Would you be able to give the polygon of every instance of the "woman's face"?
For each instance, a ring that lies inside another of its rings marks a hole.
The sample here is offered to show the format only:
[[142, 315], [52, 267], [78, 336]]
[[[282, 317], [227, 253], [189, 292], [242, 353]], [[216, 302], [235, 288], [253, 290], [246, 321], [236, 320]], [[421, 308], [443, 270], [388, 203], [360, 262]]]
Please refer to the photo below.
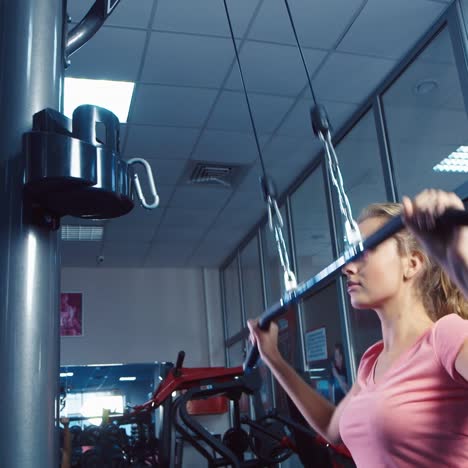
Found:
[[[347, 278], [347, 289], [352, 306], [357, 309], [376, 309], [381, 307], [387, 302], [398, 295], [403, 281], [404, 259], [399, 255], [397, 243], [393, 237], [382, 243], [374, 249], [368, 251], [357, 260], [346, 264], [342, 270]], [[384, 224], [385, 220], [378, 218], [368, 218], [359, 225], [363, 238], [367, 238]]]
[[343, 366], [343, 357], [339, 348], [335, 348], [334, 352], [334, 356], [335, 364], [340, 370]]

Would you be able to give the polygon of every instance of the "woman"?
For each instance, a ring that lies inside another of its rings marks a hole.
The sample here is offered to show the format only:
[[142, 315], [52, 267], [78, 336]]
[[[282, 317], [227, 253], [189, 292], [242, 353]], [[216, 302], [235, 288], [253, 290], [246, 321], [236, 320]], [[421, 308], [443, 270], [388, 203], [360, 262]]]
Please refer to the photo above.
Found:
[[[277, 327], [273, 323], [268, 332], [259, 331], [255, 321], [250, 321], [251, 339], [257, 344], [262, 358], [311, 426], [330, 443], [345, 442], [358, 467], [411, 467], [448, 466], [452, 468], [468, 466], [468, 320], [468, 307], [465, 299], [450, 282], [439, 266], [430, 259], [410, 231], [404, 230], [343, 268], [352, 305], [358, 309], [374, 309], [380, 318], [383, 340], [370, 347], [362, 357], [356, 381], [342, 402], [336, 407], [308, 386], [282, 358], [276, 347]], [[460, 286], [466, 286], [468, 258], [465, 254], [468, 227], [458, 228], [449, 236], [432, 231], [434, 217], [451, 207], [462, 208], [461, 201], [441, 192], [426, 191], [412, 201], [405, 199], [404, 214], [410, 228]], [[381, 227], [389, 218], [402, 212], [401, 204], [370, 205], [359, 220], [362, 236], [367, 237]]]

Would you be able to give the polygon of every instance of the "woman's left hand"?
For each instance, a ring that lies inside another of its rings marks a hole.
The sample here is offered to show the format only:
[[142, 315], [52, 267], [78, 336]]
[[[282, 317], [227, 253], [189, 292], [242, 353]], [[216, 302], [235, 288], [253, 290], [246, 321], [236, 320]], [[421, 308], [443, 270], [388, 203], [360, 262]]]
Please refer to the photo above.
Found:
[[433, 256], [446, 267], [447, 267], [451, 257], [456, 258], [465, 257], [468, 261], [468, 229], [466, 228], [457, 226], [450, 230], [436, 229], [437, 218], [441, 216], [447, 209], [455, 209], [464, 210], [464, 205], [460, 198], [455, 194], [433, 189], [428, 189], [420, 193], [412, 200], [407, 197], [403, 197], [404, 220], [407, 226], [429, 252]]

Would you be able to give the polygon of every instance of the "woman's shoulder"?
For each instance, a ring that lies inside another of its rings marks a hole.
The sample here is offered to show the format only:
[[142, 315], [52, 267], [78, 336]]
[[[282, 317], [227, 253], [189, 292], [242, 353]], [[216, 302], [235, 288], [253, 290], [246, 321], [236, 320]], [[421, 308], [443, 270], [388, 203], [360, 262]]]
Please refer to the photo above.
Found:
[[363, 384], [362, 380], [366, 380], [370, 373], [377, 358], [381, 352], [383, 348], [383, 341], [380, 340], [368, 348], [361, 357], [359, 366], [358, 371], [358, 380], [361, 381], [361, 387]]

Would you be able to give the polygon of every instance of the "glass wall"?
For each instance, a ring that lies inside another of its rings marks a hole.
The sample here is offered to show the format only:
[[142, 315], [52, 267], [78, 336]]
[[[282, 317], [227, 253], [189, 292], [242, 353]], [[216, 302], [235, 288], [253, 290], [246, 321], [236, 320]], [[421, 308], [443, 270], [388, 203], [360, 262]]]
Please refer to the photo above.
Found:
[[336, 281], [333, 282], [303, 301], [306, 366], [306, 370], [311, 384], [328, 399], [336, 404], [342, 399], [347, 391], [349, 381], [347, 359], [343, 342], [343, 334], [341, 324], [339, 297]]
[[263, 312], [264, 308], [263, 293], [262, 280], [260, 262], [260, 255], [258, 247], [258, 239], [256, 235], [245, 247], [240, 254], [242, 281], [244, 307], [246, 319], [258, 317]]
[[292, 220], [296, 254], [297, 272], [298, 280], [303, 281], [313, 276], [330, 263], [333, 259], [326, 196], [321, 164], [314, 171], [291, 196], [291, 204]]
[[224, 292], [225, 306], [224, 310], [225, 314], [227, 337], [230, 337], [241, 331], [242, 323], [241, 302], [240, 293], [240, 287], [238, 271], [238, 263], [236, 256], [224, 270], [223, 275]]
[[376, 130], [373, 109], [367, 112], [339, 143], [336, 148], [341, 171], [344, 179], [344, 187], [352, 208], [354, 219], [358, 218], [361, 210], [371, 203], [382, 202], [387, 200], [378, 139]]
[[[346, 135], [337, 146], [337, 152], [341, 169], [345, 182], [345, 187], [353, 212], [354, 219], [358, 219], [361, 211], [371, 203], [388, 201], [386, 191], [379, 145], [373, 110], [371, 108]], [[364, 351], [381, 338], [381, 329], [380, 322], [374, 311], [354, 310], [347, 300], [351, 338], [354, 348], [354, 353], [357, 368]], [[340, 220], [337, 224], [337, 230], [340, 236], [339, 242], [342, 246], [343, 230], [342, 218], [339, 211], [337, 211]]]
[[436, 166], [459, 148], [468, 144], [468, 123], [450, 36], [446, 26], [417, 57], [382, 96], [389, 140], [396, 178], [396, 183], [399, 195], [414, 195], [423, 189], [428, 187], [453, 190], [466, 181], [466, 173], [438, 171]]
[[[267, 305], [271, 305], [279, 300], [284, 291], [284, 279], [283, 270], [280, 261], [274, 234], [270, 230], [268, 225], [264, 225], [261, 229], [261, 233], [263, 249], [263, 258], [265, 274], [266, 297]], [[287, 224], [287, 214], [285, 206], [279, 207], [285, 225], [283, 232], [284, 239], [290, 259], [292, 259], [291, 252], [291, 246]]]

